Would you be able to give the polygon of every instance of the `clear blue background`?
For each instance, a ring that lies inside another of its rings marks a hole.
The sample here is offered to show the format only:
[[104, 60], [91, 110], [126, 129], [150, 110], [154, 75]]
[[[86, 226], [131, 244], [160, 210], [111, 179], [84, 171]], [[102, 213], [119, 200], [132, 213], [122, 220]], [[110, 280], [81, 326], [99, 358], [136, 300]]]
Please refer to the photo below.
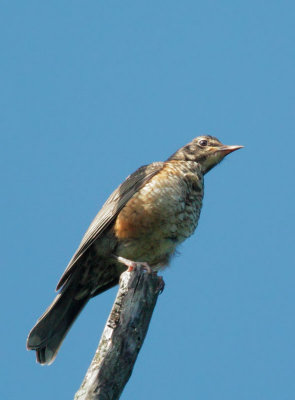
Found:
[[81, 1], [11, 1], [0, 2], [1, 78], [0, 96], [1, 246], [1, 399], [71, 399], [78, 388], [94, 353], [117, 290], [113, 289], [91, 301], [69, 333], [54, 364], [48, 368], [36, 365], [34, 352], [26, 352], [25, 341], [29, 330], [53, 298], [55, 285], [93, 217], [114, 188], [140, 165], [165, 159], [181, 146], [202, 133], [214, 134], [226, 144], [243, 144], [246, 148], [231, 155], [207, 176], [204, 206], [196, 234], [180, 247], [181, 254], [164, 273], [166, 289], [159, 299], [146, 340], [122, 399], [158, 399], [295, 400], [294, 249], [294, 91], [294, 1], [192, 1], [130, 1], [95, 0]]

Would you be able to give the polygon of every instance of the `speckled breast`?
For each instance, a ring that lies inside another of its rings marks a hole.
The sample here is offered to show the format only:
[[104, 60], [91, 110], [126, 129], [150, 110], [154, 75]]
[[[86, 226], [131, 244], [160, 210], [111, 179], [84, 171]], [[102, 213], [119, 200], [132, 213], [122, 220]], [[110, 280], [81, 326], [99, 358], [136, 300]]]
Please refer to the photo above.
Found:
[[176, 246], [192, 234], [197, 226], [202, 204], [203, 192], [203, 176], [199, 166], [196, 162], [174, 161], [166, 162], [162, 170], [155, 176], [129, 200], [118, 216], [114, 228], [119, 243], [116, 254], [137, 261], [145, 261], [152, 265], [166, 265], [169, 261], [170, 256], [174, 253]]

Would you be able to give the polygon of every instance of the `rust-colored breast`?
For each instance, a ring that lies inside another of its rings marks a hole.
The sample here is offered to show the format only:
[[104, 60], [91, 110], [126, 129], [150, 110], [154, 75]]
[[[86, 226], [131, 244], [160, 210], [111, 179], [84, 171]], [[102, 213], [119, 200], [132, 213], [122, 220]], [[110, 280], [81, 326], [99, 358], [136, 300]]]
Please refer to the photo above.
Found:
[[[156, 175], [128, 201], [117, 217], [114, 228], [115, 233], [118, 239], [124, 242], [133, 239], [137, 239], [136, 246], [147, 246], [146, 241], [148, 241], [153, 244], [153, 249], [160, 249], [160, 242], [164, 240], [169, 240], [174, 242], [174, 246], [192, 234], [197, 225], [201, 207], [203, 194], [203, 177], [200, 171], [198, 164], [193, 162], [172, 161], [166, 163], [163, 169]], [[140, 240], [146, 240], [144, 243], [140, 243]]]

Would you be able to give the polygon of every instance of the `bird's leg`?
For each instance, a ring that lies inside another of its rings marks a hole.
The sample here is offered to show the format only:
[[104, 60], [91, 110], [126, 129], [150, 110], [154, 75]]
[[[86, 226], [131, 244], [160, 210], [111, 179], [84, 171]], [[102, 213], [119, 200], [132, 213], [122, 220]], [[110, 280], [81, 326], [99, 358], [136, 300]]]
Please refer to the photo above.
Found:
[[130, 260], [123, 257], [118, 256], [118, 257], [116, 256], [117, 261], [118, 261], [128, 267], [128, 271], [130, 272], [137, 268], [141, 268], [147, 271], [148, 274], [152, 273], [152, 269], [151, 268], [147, 262], [135, 261]]

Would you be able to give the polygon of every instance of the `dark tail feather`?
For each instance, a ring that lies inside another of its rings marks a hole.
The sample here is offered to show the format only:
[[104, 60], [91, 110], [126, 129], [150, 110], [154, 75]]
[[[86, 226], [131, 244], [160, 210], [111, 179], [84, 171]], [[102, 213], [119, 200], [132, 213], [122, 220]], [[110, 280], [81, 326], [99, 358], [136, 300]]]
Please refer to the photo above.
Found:
[[88, 301], [89, 297], [75, 299], [76, 289], [77, 288], [69, 286], [70, 287], [64, 287], [60, 293], [56, 297], [53, 302], [37, 322], [29, 334], [27, 341], [27, 348], [30, 350], [36, 350], [36, 354], [37, 362], [44, 364], [51, 364], [54, 360], [61, 345], [69, 329], [81, 311]]

